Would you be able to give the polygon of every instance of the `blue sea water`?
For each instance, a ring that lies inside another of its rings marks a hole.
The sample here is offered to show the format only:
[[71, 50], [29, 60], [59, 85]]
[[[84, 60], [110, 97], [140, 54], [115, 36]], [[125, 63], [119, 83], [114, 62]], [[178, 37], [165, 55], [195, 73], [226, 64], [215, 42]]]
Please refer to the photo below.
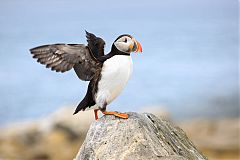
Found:
[[111, 45], [115, 38], [122, 34], [127, 33], [133, 35], [143, 46], [143, 54], [132, 54], [134, 65], [134, 71], [132, 77], [123, 93], [110, 105], [110, 109], [124, 111], [137, 111], [146, 106], [164, 106], [175, 119], [182, 119], [203, 116], [238, 116], [238, 60], [238, 2], [233, 0], [204, 0], [200, 1], [188, 0], [176, 1], [178, 0], [160, 1], [155, 0], [149, 1], [123, 0], [115, 2], [108, 0], [97, 1], [63, 0], [44, 0], [38, 1], [24, 0], [20, 1], [14, 0], [9, 1], [3, 0], [0, 5], [0, 125], [16, 121], [40, 118], [48, 115], [63, 106], [76, 106], [85, 94], [88, 82], [81, 82], [72, 70], [63, 74], [53, 72], [41, 65], [31, 58], [29, 49], [39, 45], [55, 43], [86, 43], [84, 29], [94, 33], [106, 40], [106, 54], [110, 49]]

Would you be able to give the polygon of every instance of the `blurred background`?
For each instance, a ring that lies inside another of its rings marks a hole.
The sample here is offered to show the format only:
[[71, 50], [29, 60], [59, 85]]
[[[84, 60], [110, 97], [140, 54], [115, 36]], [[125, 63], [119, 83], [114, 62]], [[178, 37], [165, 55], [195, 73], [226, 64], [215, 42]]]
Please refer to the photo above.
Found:
[[[203, 0], [199, 1], [189, 0], [148, 1], [124, 0], [114, 2], [109, 0], [95, 1], [65, 0], [43, 0], [39, 1], [23, 0], [0, 0], [0, 121], [0, 159], [72, 159], [84, 139], [87, 130], [93, 117], [92, 113], [82, 113], [72, 116], [75, 107], [82, 99], [86, 92], [88, 82], [81, 82], [72, 70], [63, 74], [53, 72], [36, 62], [30, 54], [29, 49], [43, 44], [62, 43], [86, 43], [85, 30], [93, 33], [103, 38], [107, 44], [104, 52], [108, 53], [113, 41], [120, 35], [126, 33], [133, 35], [143, 46], [143, 54], [132, 54], [134, 69], [132, 77], [122, 94], [109, 106], [109, 110], [130, 111], [141, 111], [152, 112], [158, 115], [163, 114], [183, 128], [199, 149], [212, 159], [238, 159], [239, 153], [239, 127], [239, 95], [238, 64], [239, 58], [238, 51], [239, 47], [238, 36], [239, 19], [238, 14], [239, 3], [235, 0]], [[73, 135], [74, 143], [69, 139], [68, 134]], [[67, 144], [70, 149], [66, 150]], [[59, 147], [57, 151], [56, 146], [63, 146]]]

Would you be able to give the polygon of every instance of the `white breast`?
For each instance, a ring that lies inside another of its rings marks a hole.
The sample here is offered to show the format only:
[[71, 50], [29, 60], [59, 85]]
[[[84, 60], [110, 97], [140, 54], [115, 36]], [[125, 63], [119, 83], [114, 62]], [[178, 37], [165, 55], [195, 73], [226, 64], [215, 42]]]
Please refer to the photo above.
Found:
[[101, 74], [101, 79], [98, 84], [98, 91], [96, 95], [95, 96], [96, 103], [101, 107], [101, 105], [105, 102], [108, 104], [112, 102], [121, 92], [127, 83], [132, 73], [132, 60], [130, 56], [120, 55], [115, 55], [104, 62]]

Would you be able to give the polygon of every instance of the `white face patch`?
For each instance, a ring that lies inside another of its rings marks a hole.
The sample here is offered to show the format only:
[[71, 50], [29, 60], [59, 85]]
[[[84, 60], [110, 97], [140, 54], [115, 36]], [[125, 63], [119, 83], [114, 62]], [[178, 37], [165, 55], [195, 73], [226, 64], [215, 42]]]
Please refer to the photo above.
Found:
[[134, 45], [134, 41], [129, 37], [128, 36], [124, 36], [122, 37], [115, 42], [114, 43], [114, 44], [118, 50], [119, 50], [126, 53], [130, 53], [131, 51], [130, 45], [131, 46], [132, 44], [132, 46]]

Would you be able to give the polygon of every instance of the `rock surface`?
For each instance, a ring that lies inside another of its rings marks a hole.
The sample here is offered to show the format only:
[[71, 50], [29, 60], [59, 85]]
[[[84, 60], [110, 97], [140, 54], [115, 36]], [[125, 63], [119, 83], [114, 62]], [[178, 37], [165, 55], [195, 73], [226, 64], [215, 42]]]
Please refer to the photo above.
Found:
[[160, 119], [152, 114], [142, 113], [144, 114], [133, 113], [129, 113], [129, 119], [120, 119], [114, 116], [104, 116], [97, 121], [93, 122], [88, 132], [85, 140], [77, 155], [75, 160], [106, 160], [104, 159], [111, 160], [146, 160], [144, 159], [153, 160], [159, 159], [162, 160], [184, 160], [207, 159], [206, 157], [201, 154], [187, 137], [185, 133], [179, 128], [174, 126], [169, 122], [160, 118]]
[[[6, 126], [0, 126], [0, 160], [14, 160], [18, 159], [31, 160], [35, 159], [48, 160], [68, 160], [74, 158], [86, 137], [87, 132], [94, 119], [93, 111], [81, 112], [73, 116], [72, 114], [76, 107], [65, 107], [48, 116], [38, 120], [12, 123]], [[236, 118], [230, 117], [231, 118], [209, 119], [204, 118], [200, 119], [193, 119], [182, 122], [180, 121], [176, 124], [183, 129], [194, 144], [205, 155], [212, 160], [240, 160], [240, 147], [239, 143], [240, 135], [240, 117]], [[152, 113], [161, 119], [160, 117], [164, 117], [164, 119], [171, 119], [166, 112], [162, 111], [161, 106], [155, 108], [150, 106], [145, 111]]]

